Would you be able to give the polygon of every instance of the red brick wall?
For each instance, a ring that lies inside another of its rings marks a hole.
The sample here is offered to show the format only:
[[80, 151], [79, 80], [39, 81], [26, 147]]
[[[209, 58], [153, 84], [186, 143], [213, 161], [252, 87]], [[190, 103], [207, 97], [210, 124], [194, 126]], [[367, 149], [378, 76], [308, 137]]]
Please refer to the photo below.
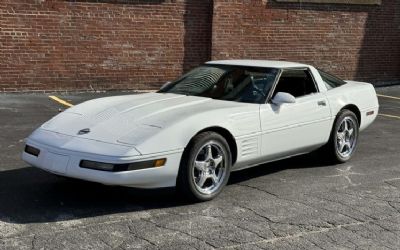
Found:
[[154, 89], [192, 67], [210, 59], [248, 58], [267, 59], [283, 59], [315, 64], [344, 78], [371, 81], [394, 81], [400, 79], [400, 1], [383, 0], [382, 6], [368, 6], [333, 4], [298, 4], [278, 3], [272, 0], [94, 0], [0, 0], [0, 91], [65, 90], [103, 89]]
[[333, 4], [278, 3], [273, 1], [253, 0], [214, 0], [214, 6], [212, 52], [213, 59], [239, 58], [288, 60], [313, 64], [347, 79], [355, 79], [375, 82], [400, 80], [400, 1], [382, 0], [382, 6]]
[[210, 0], [195, 1], [171, 0], [100, 0], [96, 1], [84, 0], [77, 1], [55, 0], [1, 0], [0, 5], [0, 91], [58, 90], [99, 89], [154, 89], [167, 80], [173, 79], [184, 70], [209, 59], [210, 51], [212, 5]]

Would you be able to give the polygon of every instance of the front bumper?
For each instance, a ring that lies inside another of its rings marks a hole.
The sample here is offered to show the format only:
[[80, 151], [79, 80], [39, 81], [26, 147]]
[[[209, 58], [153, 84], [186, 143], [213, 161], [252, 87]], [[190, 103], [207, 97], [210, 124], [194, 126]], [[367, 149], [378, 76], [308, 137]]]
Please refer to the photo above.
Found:
[[[181, 150], [149, 155], [131, 156], [114, 156], [100, 155], [69, 150], [44, 144], [28, 138], [27, 144], [40, 150], [38, 157], [23, 151], [22, 159], [33, 166], [37, 167], [49, 172], [59, 175], [101, 183], [107, 185], [116, 185], [143, 188], [154, 188], [175, 186], [182, 152]], [[79, 164], [81, 160], [87, 160], [94, 161], [117, 164], [124, 164], [147, 160], [159, 159], [160, 158], [167, 158], [165, 165], [161, 167], [119, 172], [108, 172], [97, 170], [81, 168]], [[90, 144], [96, 143], [91, 140]]]

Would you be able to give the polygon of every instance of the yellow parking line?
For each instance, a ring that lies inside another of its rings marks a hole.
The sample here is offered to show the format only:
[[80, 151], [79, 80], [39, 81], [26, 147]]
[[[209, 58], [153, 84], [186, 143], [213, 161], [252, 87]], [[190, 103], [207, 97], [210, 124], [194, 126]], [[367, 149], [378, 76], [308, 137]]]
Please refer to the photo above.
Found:
[[383, 97], [393, 99], [400, 100], [400, 97], [397, 97], [385, 95], [377, 94], [378, 97]]
[[400, 119], [400, 116], [393, 115], [383, 114], [379, 114], [380, 116], [392, 118]]
[[55, 96], [49, 96], [49, 98], [63, 105], [70, 107], [74, 106], [74, 105], [70, 103]]

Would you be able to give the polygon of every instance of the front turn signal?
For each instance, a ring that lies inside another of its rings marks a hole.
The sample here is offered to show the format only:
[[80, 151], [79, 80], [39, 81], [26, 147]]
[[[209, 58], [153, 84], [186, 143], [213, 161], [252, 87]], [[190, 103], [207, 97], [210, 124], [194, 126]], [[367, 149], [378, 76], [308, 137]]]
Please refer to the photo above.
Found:
[[154, 167], [160, 167], [165, 165], [166, 161], [166, 159], [164, 158], [162, 159], [158, 159], [154, 161]]

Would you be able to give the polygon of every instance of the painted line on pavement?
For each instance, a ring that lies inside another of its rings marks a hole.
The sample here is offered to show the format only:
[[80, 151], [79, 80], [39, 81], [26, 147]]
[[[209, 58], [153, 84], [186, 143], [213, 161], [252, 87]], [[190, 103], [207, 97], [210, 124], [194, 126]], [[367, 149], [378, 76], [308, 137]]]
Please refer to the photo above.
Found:
[[385, 95], [377, 94], [378, 97], [381, 97], [393, 99], [400, 100], [400, 97], [391, 96]]
[[71, 107], [74, 106], [74, 105], [66, 101], [61, 99], [56, 96], [49, 96], [49, 98], [65, 106]]
[[393, 118], [400, 119], [400, 116], [385, 114], [377, 114], [380, 116], [391, 118]]

